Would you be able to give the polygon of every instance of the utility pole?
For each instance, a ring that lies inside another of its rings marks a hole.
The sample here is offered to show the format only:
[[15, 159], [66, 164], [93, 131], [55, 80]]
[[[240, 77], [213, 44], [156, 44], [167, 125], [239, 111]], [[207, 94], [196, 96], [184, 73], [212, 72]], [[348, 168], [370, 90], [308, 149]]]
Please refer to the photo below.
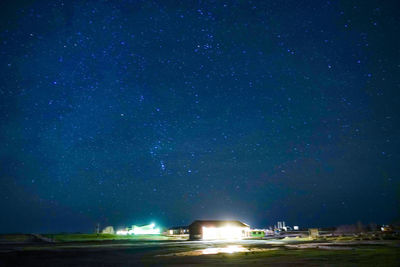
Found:
[[100, 232], [100, 225], [98, 222], [96, 225], [95, 232], [98, 236]]

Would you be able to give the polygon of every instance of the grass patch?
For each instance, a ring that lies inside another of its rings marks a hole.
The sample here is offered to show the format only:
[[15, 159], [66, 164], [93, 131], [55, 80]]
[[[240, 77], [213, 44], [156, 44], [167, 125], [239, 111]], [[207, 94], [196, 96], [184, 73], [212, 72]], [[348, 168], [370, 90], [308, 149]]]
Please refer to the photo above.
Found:
[[47, 235], [42, 235], [44, 236], [53, 239], [54, 241], [61, 242], [84, 241], [96, 241], [117, 240], [169, 240], [170, 238], [165, 236], [159, 235], [133, 235], [125, 236], [110, 234], [45, 234]]
[[230, 254], [207, 255], [199, 256], [203, 259], [199, 261], [203, 263], [210, 262], [222, 261], [227, 264], [237, 264], [252, 263], [256, 265], [272, 264], [309, 265], [360, 266], [399, 266], [400, 258], [400, 248], [392, 247], [374, 247], [372, 246], [367, 248], [363, 247], [352, 250], [332, 250], [310, 249], [287, 249], [273, 250], [264, 252], [252, 253], [251, 252]]

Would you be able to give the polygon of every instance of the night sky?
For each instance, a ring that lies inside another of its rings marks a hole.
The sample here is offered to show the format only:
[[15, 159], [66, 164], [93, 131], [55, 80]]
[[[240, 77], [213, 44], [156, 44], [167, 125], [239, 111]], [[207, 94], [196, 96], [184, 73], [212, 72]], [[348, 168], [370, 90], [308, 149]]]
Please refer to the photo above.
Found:
[[186, 225], [197, 219], [239, 219], [255, 227], [267, 227], [283, 219], [288, 225], [312, 226], [331, 226], [361, 222], [389, 223], [399, 218], [400, 194], [400, 36], [399, 4], [398, 0], [374, 1], [303, 1], [299, 0], [253, 1], [10, 1], [0, 3], [0, 188], [0, 232], [26, 232], [93, 231], [95, 224], [121, 226], [154, 222], [163, 226]]

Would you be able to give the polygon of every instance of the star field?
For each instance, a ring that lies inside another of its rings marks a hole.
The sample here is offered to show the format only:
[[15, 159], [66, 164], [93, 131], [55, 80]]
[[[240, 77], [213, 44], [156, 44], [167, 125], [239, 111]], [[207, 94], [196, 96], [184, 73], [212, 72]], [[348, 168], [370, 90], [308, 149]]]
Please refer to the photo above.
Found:
[[155, 222], [166, 226], [187, 224], [196, 219], [239, 219], [258, 227], [266, 227], [282, 220], [303, 226], [326, 226], [362, 222], [386, 223], [398, 219], [400, 193], [399, 164], [400, 64], [400, 27], [396, 1], [74, 1], [2, 1], [0, 11], [0, 180], [0, 206], [6, 216], [0, 222], [0, 229], [9, 232], [91, 231], [96, 223], [116, 226]]

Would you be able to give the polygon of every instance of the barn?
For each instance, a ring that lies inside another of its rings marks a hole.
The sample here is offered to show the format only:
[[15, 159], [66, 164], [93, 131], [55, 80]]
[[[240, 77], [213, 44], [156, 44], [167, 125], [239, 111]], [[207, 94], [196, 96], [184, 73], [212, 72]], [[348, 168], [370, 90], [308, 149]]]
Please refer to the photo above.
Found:
[[197, 220], [189, 225], [189, 236], [191, 240], [207, 240], [230, 239], [240, 239], [245, 238], [250, 236], [250, 226], [242, 222], [235, 220]]
[[189, 229], [188, 226], [178, 226], [170, 228], [169, 228], [167, 233], [170, 235], [184, 235], [189, 233]]

